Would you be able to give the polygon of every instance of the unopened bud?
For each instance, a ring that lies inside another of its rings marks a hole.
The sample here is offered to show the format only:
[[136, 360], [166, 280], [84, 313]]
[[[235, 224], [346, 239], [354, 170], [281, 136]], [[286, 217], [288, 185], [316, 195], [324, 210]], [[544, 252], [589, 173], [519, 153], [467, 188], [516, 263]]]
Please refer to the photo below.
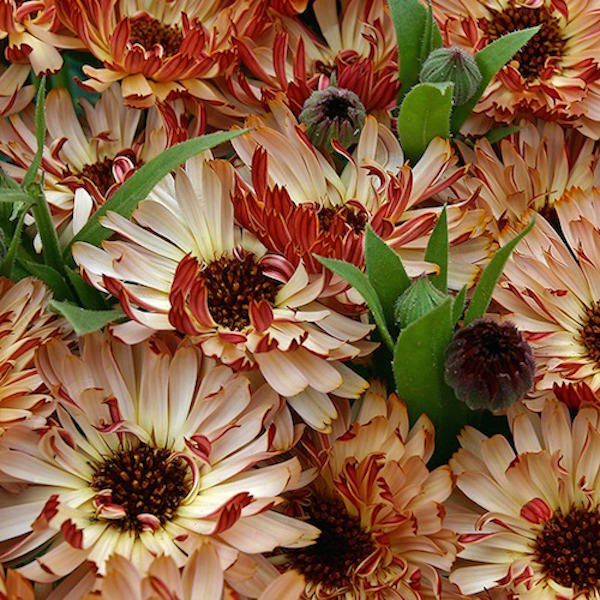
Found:
[[408, 289], [396, 299], [394, 316], [396, 323], [400, 328], [403, 328], [426, 314], [444, 302], [448, 296], [435, 287], [428, 278], [427, 276], [422, 276], [414, 281]]

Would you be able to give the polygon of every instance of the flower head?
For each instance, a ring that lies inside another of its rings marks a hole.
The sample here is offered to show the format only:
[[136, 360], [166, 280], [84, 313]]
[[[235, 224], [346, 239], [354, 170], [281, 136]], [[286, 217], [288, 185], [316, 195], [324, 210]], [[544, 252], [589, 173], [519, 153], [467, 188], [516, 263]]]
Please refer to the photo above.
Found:
[[66, 322], [47, 311], [47, 304], [51, 296], [49, 291], [38, 279], [26, 278], [15, 284], [5, 278], [0, 278], [0, 446], [4, 432], [15, 425], [36, 428], [43, 427], [54, 408], [54, 402], [48, 394], [36, 369], [33, 360], [36, 349], [49, 339], [67, 334], [70, 329]]
[[539, 393], [553, 389], [554, 385], [586, 383], [594, 393], [600, 388], [599, 343], [597, 328], [600, 294], [598, 286], [598, 267], [600, 260], [598, 253], [600, 190], [594, 187], [588, 194], [578, 188], [573, 188], [554, 204], [561, 232], [557, 233], [545, 219], [538, 217], [534, 228], [514, 252], [507, 264], [500, 284], [493, 297], [510, 313], [510, 319], [522, 332], [532, 348], [536, 364], [535, 388]]
[[455, 535], [443, 525], [443, 503], [452, 491], [452, 480], [448, 466], [429, 471], [426, 466], [433, 450], [433, 428], [428, 418], [423, 416], [410, 429], [405, 405], [394, 395], [387, 397], [382, 385], [374, 382], [362, 402], [354, 420], [350, 420], [349, 407], [340, 408], [341, 415], [331, 436], [310, 436], [305, 440], [303, 458], [319, 468], [319, 476], [306, 488], [299, 490], [296, 502], [291, 504], [289, 510], [317, 526], [321, 532], [315, 544], [305, 548], [279, 552], [272, 560], [276, 565], [299, 572], [306, 582], [304, 598], [311, 600], [331, 598], [385, 598], [398, 597], [415, 599], [439, 597], [442, 585], [436, 569], [449, 570], [456, 552]]
[[166, 5], [162, 0], [123, 2], [116, 0], [66, 0], [56, 4], [62, 22], [75, 32], [92, 54], [104, 64], [101, 69], [86, 65], [83, 71], [89, 78], [81, 84], [93, 91], [103, 91], [116, 81], [122, 81], [122, 94], [130, 106], [145, 107], [186, 94], [190, 94], [210, 102], [223, 103], [222, 98], [207, 81], [222, 73], [225, 66], [231, 59], [229, 42], [236, 15], [229, 10], [230, 0], [212, 0], [205, 2], [189, 0], [173, 0]]
[[490, 319], [478, 319], [456, 331], [446, 351], [445, 380], [454, 390], [458, 398], [472, 409], [483, 409], [494, 410], [508, 407], [521, 398], [532, 388], [535, 369], [535, 365], [531, 348], [514, 325], [508, 322], [499, 323]]
[[[85, 99], [80, 100], [84, 115], [83, 124], [78, 120], [69, 92], [63, 88], [52, 89], [46, 99], [46, 112], [47, 132], [42, 164], [39, 170], [44, 172], [44, 191], [63, 242], [70, 240], [86, 223], [90, 215], [112, 195], [117, 188], [141, 166], [176, 141], [176, 134], [157, 110], [150, 111], [143, 130], [139, 131], [143, 111], [126, 107], [123, 103], [119, 87], [116, 83], [103, 93], [94, 106]], [[0, 149], [12, 162], [2, 162], [3, 170], [18, 181], [22, 180], [33, 159], [36, 149], [34, 105], [0, 123]], [[173, 108], [165, 107], [164, 111], [174, 112]]]
[[346, 316], [317, 302], [325, 281], [322, 274], [309, 274], [301, 262], [291, 263], [285, 256], [268, 250], [251, 235], [234, 225], [233, 205], [230, 197], [234, 187], [234, 168], [224, 160], [212, 160], [207, 156], [192, 159], [170, 181], [170, 192], [166, 199], [142, 201], [130, 220], [109, 212], [102, 222], [122, 238], [105, 242], [102, 250], [87, 244], [76, 244], [73, 249], [75, 259], [92, 284], [117, 296], [132, 321], [113, 329], [128, 340], [147, 336], [155, 330], [175, 330], [193, 338], [207, 355], [216, 357], [237, 369], [258, 368], [271, 386], [298, 406], [321, 404], [329, 408], [317, 416], [298, 409], [313, 426], [327, 429], [335, 411], [326, 393], [357, 398], [367, 384], [341, 363], [371, 349], [373, 345], [362, 341], [372, 329], [370, 325]]
[[597, 458], [600, 454], [600, 412], [597, 407], [583, 407], [571, 422], [566, 405], [550, 400], [539, 416], [517, 405], [510, 419], [514, 449], [506, 438], [498, 435], [489, 438], [469, 427], [460, 436], [461, 448], [450, 463], [457, 478], [457, 486], [465, 496], [456, 499], [456, 505], [448, 507], [448, 524], [460, 534], [459, 541], [464, 547], [450, 578], [466, 594], [475, 594], [496, 588], [521, 599], [546, 598], [597, 598], [600, 593], [599, 553], [600, 517]]
[[313, 527], [270, 510], [281, 501], [279, 494], [300, 478], [300, 466], [296, 458], [257, 468], [257, 463], [278, 454], [270, 448], [275, 429], [272, 402], [251, 394], [248, 380], [203, 357], [194, 346], [157, 338], [136, 346], [127, 346], [97, 333], [83, 338], [80, 358], [74, 355], [59, 341], [48, 342], [37, 354], [37, 367], [58, 402], [57, 419], [44, 430], [15, 439], [0, 455], [1, 472], [30, 484], [25, 490], [4, 500], [0, 513], [3, 560], [11, 560], [36, 549], [36, 558], [18, 570], [23, 575], [37, 582], [52, 582], [68, 574], [87, 561], [98, 575], [106, 573], [106, 561], [116, 553], [130, 560], [144, 574], [155, 556], [161, 553], [171, 557], [178, 568], [187, 564], [196, 549], [207, 548], [207, 577], [222, 582], [222, 572], [236, 560], [239, 552], [260, 553], [282, 546], [309, 543], [317, 533]]
[[[323, 268], [314, 256], [319, 255], [345, 260], [362, 268], [364, 263], [364, 235], [367, 224], [393, 248], [397, 250], [413, 276], [428, 269], [422, 258], [429, 236], [441, 211], [441, 206], [435, 206], [437, 195], [462, 177], [466, 169], [457, 166], [457, 159], [447, 141], [437, 138], [431, 142], [422, 158], [413, 166], [405, 162], [403, 150], [391, 130], [368, 115], [353, 153], [333, 142], [334, 150], [348, 162], [338, 175], [331, 154], [314, 147], [290, 110], [279, 100], [271, 103], [272, 117], [247, 119], [250, 132], [233, 140], [232, 144], [250, 172], [242, 171], [234, 198], [236, 219], [270, 250], [282, 253], [293, 265], [302, 261], [309, 273], [321, 273]], [[487, 258], [490, 248], [488, 236], [484, 232], [487, 218], [483, 211], [466, 210], [469, 202], [457, 202], [448, 208], [449, 231], [452, 258], [449, 279], [453, 289], [473, 280], [478, 270], [477, 263]], [[328, 280], [323, 296], [333, 297], [350, 309], [357, 304], [362, 305], [362, 298], [349, 299], [340, 296], [348, 286], [337, 278]], [[432, 207], [420, 208], [419, 203], [428, 203]]]
[[516, 115], [533, 115], [568, 125], [595, 139], [600, 136], [600, 125], [595, 108], [599, 91], [600, 64], [595, 49], [600, 38], [598, 0], [556, 2], [549, 0], [518, 2], [514, 0], [504, 0], [491, 4], [481, 0], [470, 3], [458, 3], [447, 0], [433, 0], [434, 11], [447, 43], [459, 46], [473, 53], [508, 33], [532, 26], [541, 26], [539, 30], [499, 73], [487, 88], [475, 109], [476, 113], [504, 122], [511, 122]]

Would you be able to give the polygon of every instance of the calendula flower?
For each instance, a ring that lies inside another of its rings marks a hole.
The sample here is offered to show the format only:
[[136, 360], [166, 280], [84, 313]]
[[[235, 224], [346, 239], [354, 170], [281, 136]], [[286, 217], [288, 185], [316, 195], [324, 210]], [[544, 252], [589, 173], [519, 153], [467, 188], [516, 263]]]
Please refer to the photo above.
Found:
[[480, 0], [469, 3], [454, 2], [450, 0], [433, 0], [435, 14], [447, 44], [457, 45], [474, 53], [507, 33], [536, 25], [542, 27], [498, 74], [487, 88], [477, 106], [475, 112], [502, 122], [510, 122], [518, 115], [533, 115], [568, 125], [595, 139], [600, 136], [600, 63], [595, 49], [600, 40], [600, 5], [597, 0], [555, 2], [551, 0], [501, 0], [495, 4]]
[[[102, 578], [100, 590], [87, 594], [83, 600], [101, 599], [106, 600], [225, 600], [243, 599], [223, 583], [223, 577], [219, 578], [211, 577], [213, 571], [220, 569], [218, 555], [210, 545], [206, 544], [195, 550], [183, 569], [179, 569], [172, 557], [160, 556], [154, 559], [150, 565], [147, 573], [144, 577], [133, 563], [119, 555], [113, 555], [107, 564], [107, 574]], [[290, 572], [278, 578], [274, 581], [258, 596], [258, 600], [299, 600], [304, 586], [301, 578], [295, 573]]]
[[[116, 189], [142, 165], [159, 154], [176, 139], [177, 130], [171, 131], [168, 118], [163, 120], [157, 110], [150, 111], [143, 130], [138, 131], [143, 111], [126, 107], [123, 102], [119, 86], [115, 84], [103, 93], [94, 106], [85, 99], [80, 100], [84, 115], [83, 124], [78, 120], [69, 92], [63, 88], [51, 89], [46, 99], [46, 111], [47, 133], [40, 173], [44, 172], [44, 191], [52, 212], [55, 224], [60, 231], [62, 243], [66, 243], [85, 225], [90, 215], [112, 195]], [[10, 158], [12, 162], [1, 162], [3, 170], [18, 181], [22, 180], [33, 159], [36, 149], [34, 105], [0, 123], [0, 151]], [[165, 107], [164, 111], [174, 112], [173, 108]], [[160, 187], [154, 193], [160, 194]]]
[[5, 431], [15, 425], [33, 428], [44, 427], [47, 418], [54, 409], [54, 403], [44, 386], [33, 360], [36, 349], [51, 337], [66, 335], [69, 331], [68, 325], [45, 308], [52, 294], [38, 279], [26, 278], [15, 284], [2, 276], [0, 280], [0, 446]]
[[310, 463], [319, 468], [319, 476], [307, 487], [297, 492], [296, 502], [289, 505], [290, 512], [299, 515], [318, 527], [321, 532], [315, 543], [305, 548], [279, 552], [271, 560], [282, 569], [298, 571], [305, 580], [304, 598], [310, 600], [336, 598], [411, 599], [440, 597], [441, 582], [437, 569], [448, 571], [454, 560], [457, 546], [454, 534], [443, 525], [443, 503], [452, 491], [452, 477], [448, 465], [429, 471], [426, 465], [433, 451], [434, 433], [432, 424], [424, 414], [410, 429], [406, 407], [393, 393], [388, 398], [382, 385], [376, 382], [371, 385], [353, 420], [347, 404], [342, 408], [332, 436], [310, 435], [304, 442], [304, 458], [310, 457]]
[[56, 72], [62, 67], [63, 61], [59, 51], [63, 49], [84, 49], [84, 43], [64, 29], [57, 16], [54, 0], [41, 0], [22, 2], [15, 0], [1, 0], [0, 5], [0, 39], [8, 41], [4, 54], [9, 63], [22, 65], [28, 72], [30, 64], [36, 74]]
[[[116, 295], [132, 321], [115, 327], [114, 332], [130, 340], [146, 336], [154, 330], [175, 330], [193, 338], [207, 355], [216, 357], [237, 369], [258, 368], [271, 386], [280, 394], [291, 399], [292, 406], [313, 426], [327, 429], [336, 412], [326, 394], [330, 392], [346, 397], [359, 397], [367, 383], [340, 362], [372, 350], [372, 344], [362, 341], [373, 326], [338, 313], [317, 302], [325, 281], [323, 274], [310, 275], [301, 262], [292, 263], [283, 254], [271, 253], [249, 233], [235, 226], [230, 196], [234, 188], [234, 169], [226, 160], [212, 160], [206, 155], [192, 159], [170, 181], [171, 195], [161, 200], [142, 201], [130, 220], [109, 212], [101, 222], [121, 237], [103, 243], [103, 249], [80, 243], [73, 245], [73, 255], [92, 285]], [[330, 406], [329, 414], [313, 410], [314, 405]]]
[[588, 194], [578, 188], [573, 188], [554, 203], [562, 235], [558, 234], [545, 219], [539, 216], [534, 228], [519, 245], [506, 265], [503, 277], [493, 297], [510, 313], [510, 320], [522, 331], [532, 348], [536, 364], [536, 391], [552, 390], [553, 385], [586, 383], [594, 393], [600, 388], [600, 346], [598, 342], [598, 309], [600, 297], [598, 282], [598, 238], [600, 231], [599, 213], [600, 209], [600, 189], [594, 188]]
[[239, 18], [242, 31], [252, 31], [253, 18], [247, 16], [249, 6], [230, 7], [230, 0], [212, 0], [205, 2], [190, 0], [174, 0], [166, 3], [161, 0], [123, 2], [119, 0], [66, 0], [57, 4], [57, 9], [62, 21], [79, 36], [91, 53], [105, 64], [102, 68], [84, 66], [84, 72], [89, 78], [83, 82], [84, 87], [96, 91], [103, 91], [116, 81], [122, 81], [122, 94], [129, 106], [148, 107], [159, 101], [169, 100], [187, 93], [209, 102], [223, 103], [223, 98], [208, 81], [223, 73], [232, 60], [230, 44], [231, 34], [236, 28], [235, 20]]
[[519, 130], [500, 142], [498, 156], [486, 138], [480, 138], [472, 149], [463, 144], [459, 145], [465, 162], [471, 165], [467, 174], [453, 185], [452, 189], [459, 198], [477, 194], [476, 204], [488, 211], [500, 225], [504, 223], [519, 224], [530, 209], [542, 213], [548, 220], [557, 221], [552, 207], [571, 187], [579, 187], [586, 191], [600, 184], [600, 174], [598, 154], [594, 149], [594, 142], [572, 129], [565, 129], [556, 123], [546, 122], [533, 123], [522, 119], [518, 124]]
[[17, 570], [24, 576], [37, 582], [53, 582], [71, 573], [86, 561], [99, 576], [106, 573], [106, 561], [116, 553], [130, 560], [144, 574], [157, 554], [170, 555], [177, 567], [184, 567], [198, 549], [201, 557], [207, 554], [206, 577], [217, 587], [223, 571], [235, 561], [239, 552], [258, 553], [284, 546], [309, 543], [318, 533], [314, 527], [271, 510], [287, 487], [294, 486], [302, 473], [297, 458], [257, 468], [257, 462], [275, 456], [270, 444], [275, 424], [269, 426], [273, 405], [252, 396], [247, 379], [201, 356], [197, 348], [185, 343], [173, 348], [172, 341], [156, 338], [135, 347], [95, 333], [82, 339], [81, 357], [71, 354], [63, 343], [51, 341], [38, 351], [36, 364], [44, 380], [58, 401], [56, 420], [43, 431], [17, 438], [0, 453], [1, 472], [30, 484], [23, 492], [3, 499], [0, 517], [3, 545], [2, 560], [11, 560], [35, 550], [35, 558]]
[[389, 121], [388, 111], [395, 107], [399, 85], [398, 81], [397, 46], [394, 27], [386, 1], [380, 0], [365, 3], [358, 0], [317, 0], [311, 4], [319, 30], [317, 36], [296, 17], [273, 17], [272, 24], [261, 36], [237, 36], [235, 43], [241, 66], [227, 77], [227, 91], [235, 102], [238, 116], [264, 112], [267, 101], [281, 91], [291, 109], [297, 117], [311, 94], [332, 85], [356, 94], [367, 112], [375, 114], [382, 120]]
[[589, 406], [582, 407], [572, 421], [566, 406], [558, 401], [548, 401], [540, 416], [521, 407], [511, 415], [510, 424], [513, 436], [513, 447], [505, 437], [498, 435], [489, 438], [468, 426], [460, 436], [461, 448], [449, 462], [457, 478], [457, 487], [465, 496], [456, 500], [456, 505], [448, 507], [448, 524], [460, 534], [459, 541], [464, 546], [450, 578], [464, 594], [471, 595], [498, 588], [519, 599], [545, 599], [598, 598], [600, 594], [600, 515], [597, 462], [600, 455], [600, 409]]
[[[309, 273], [319, 273], [323, 270], [315, 255], [319, 255], [346, 260], [362, 268], [364, 261], [364, 234], [367, 224], [393, 248], [397, 250], [413, 276], [427, 269], [423, 257], [429, 235], [436, 222], [442, 207], [419, 208], [419, 203], [435, 204], [435, 196], [461, 178], [466, 169], [457, 166], [457, 159], [447, 141], [437, 138], [432, 141], [421, 159], [414, 166], [406, 163], [402, 149], [393, 133], [372, 116], [367, 117], [355, 150], [351, 154], [334, 142], [334, 149], [348, 160], [340, 175], [332, 163], [331, 156], [315, 147], [289, 109], [281, 101], [270, 103], [272, 115], [263, 119], [251, 116], [246, 123], [252, 130], [232, 141], [238, 155], [250, 171], [238, 179], [234, 202], [238, 221], [256, 236], [269, 250], [282, 252], [293, 265], [302, 260]], [[486, 260], [491, 250], [489, 237], [484, 234], [487, 218], [483, 210], [468, 211], [464, 202], [448, 207], [449, 233], [451, 243], [450, 286], [458, 288], [475, 277], [479, 269], [477, 263]], [[345, 282], [333, 277], [325, 291], [326, 296], [335, 296], [347, 289]], [[353, 303], [362, 304], [361, 297], [354, 297]]]

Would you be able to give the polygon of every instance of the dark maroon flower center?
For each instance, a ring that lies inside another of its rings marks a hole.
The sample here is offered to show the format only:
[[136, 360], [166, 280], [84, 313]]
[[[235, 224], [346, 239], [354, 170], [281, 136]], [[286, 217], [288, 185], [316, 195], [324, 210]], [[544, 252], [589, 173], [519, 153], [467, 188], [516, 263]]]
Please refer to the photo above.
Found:
[[165, 57], [169, 57], [178, 53], [181, 47], [184, 38], [183, 34], [179, 28], [173, 25], [166, 25], [155, 19], [139, 18], [132, 21], [130, 25], [130, 39], [131, 43], [137, 43], [144, 47], [145, 50], [149, 51], [153, 49], [155, 45], [159, 45], [163, 47]]
[[180, 458], [169, 460], [172, 454], [170, 450], [153, 448], [145, 444], [140, 444], [136, 449], [121, 449], [96, 468], [90, 486], [97, 491], [110, 490], [112, 494], [112, 503], [125, 507], [126, 517], [114, 522], [124, 530], [142, 530], [142, 523], [136, 518], [142, 514], [152, 514], [163, 524], [172, 518], [177, 508], [189, 492], [189, 481], [186, 462]]
[[507, 7], [502, 10], [490, 9], [492, 20], [483, 20], [481, 26], [491, 42], [510, 32], [541, 25], [541, 29], [531, 39], [513, 58], [519, 62], [519, 72], [529, 83], [538, 78], [548, 58], [562, 58], [566, 41], [563, 37], [559, 19], [554, 15], [552, 10], [543, 5], [538, 8], [525, 7], [521, 5], [517, 6], [512, 0]]

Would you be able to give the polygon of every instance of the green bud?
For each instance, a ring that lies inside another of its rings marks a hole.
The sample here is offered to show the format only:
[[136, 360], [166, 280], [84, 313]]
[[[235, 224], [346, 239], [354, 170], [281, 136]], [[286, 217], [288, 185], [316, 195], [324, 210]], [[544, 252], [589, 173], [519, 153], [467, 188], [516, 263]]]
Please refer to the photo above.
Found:
[[350, 90], [331, 86], [323, 90], [317, 90], [306, 100], [299, 116], [300, 121], [307, 125], [307, 134], [312, 143], [318, 147], [329, 150], [332, 138], [338, 141], [346, 148], [357, 142], [364, 124], [366, 114], [365, 109], [358, 96]]
[[396, 324], [401, 328], [403, 328], [415, 321], [443, 303], [448, 296], [433, 285], [427, 276], [421, 276], [412, 283], [410, 287], [401, 294], [396, 300], [394, 310], [394, 316]]
[[454, 83], [453, 100], [456, 105], [461, 105], [468, 101], [476, 92], [482, 80], [482, 75], [473, 56], [461, 48], [457, 47], [440, 48], [432, 51], [424, 62], [420, 74], [420, 81], [433, 83], [450, 82]]

